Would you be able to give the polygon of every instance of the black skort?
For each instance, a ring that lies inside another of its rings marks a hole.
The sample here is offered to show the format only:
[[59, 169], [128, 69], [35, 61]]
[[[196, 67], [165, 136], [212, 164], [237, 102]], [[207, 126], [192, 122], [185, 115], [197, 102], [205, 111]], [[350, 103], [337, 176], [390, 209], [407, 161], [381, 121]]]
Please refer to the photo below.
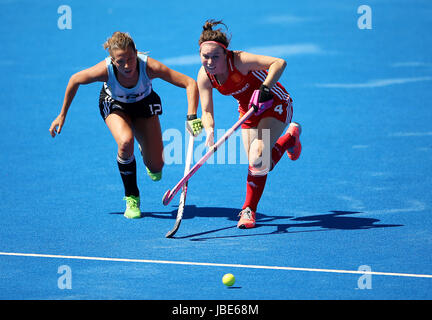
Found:
[[161, 100], [158, 94], [152, 90], [150, 94], [141, 100], [137, 102], [131, 103], [126, 103], [115, 100], [105, 92], [104, 87], [101, 88], [99, 99], [99, 107], [101, 116], [105, 120], [108, 116], [110, 114], [115, 111], [121, 111], [130, 116], [132, 119], [137, 118], [148, 118], [153, 116], [162, 114], [162, 107]]

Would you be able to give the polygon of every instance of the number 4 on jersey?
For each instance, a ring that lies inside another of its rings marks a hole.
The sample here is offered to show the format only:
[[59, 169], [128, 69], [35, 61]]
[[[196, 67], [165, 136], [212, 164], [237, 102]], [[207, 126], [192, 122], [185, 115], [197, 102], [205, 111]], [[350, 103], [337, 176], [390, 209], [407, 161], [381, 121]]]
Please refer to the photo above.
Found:
[[279, 113], [280, 114], [284, 113], [283, 112], [283, 108], [282, 104], [278, 104], [280, 105], [275, 106], [274, 111]]

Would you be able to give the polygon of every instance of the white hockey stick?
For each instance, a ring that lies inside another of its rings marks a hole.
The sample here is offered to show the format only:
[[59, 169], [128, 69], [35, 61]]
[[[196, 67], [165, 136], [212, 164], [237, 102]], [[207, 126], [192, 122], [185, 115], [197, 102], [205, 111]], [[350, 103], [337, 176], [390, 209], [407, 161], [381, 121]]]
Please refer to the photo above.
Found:
[[[166, 238], [171, 238], [177, 231], [178, 230], [182, 220], [185, 204], [188, 186], [188, 181], [186, 181], [186, 182], [182, 187], [182, 192], [180, 198], [177, 214], [176, 220], [173, 229], [169, 231], [166, 235]], [[189, 139], [188, 147], [185, 166], [184, 175], [187, 175], [190, 169], [191, 164], [193, 156], [193, 154], [194, 136], [190, 134]]]

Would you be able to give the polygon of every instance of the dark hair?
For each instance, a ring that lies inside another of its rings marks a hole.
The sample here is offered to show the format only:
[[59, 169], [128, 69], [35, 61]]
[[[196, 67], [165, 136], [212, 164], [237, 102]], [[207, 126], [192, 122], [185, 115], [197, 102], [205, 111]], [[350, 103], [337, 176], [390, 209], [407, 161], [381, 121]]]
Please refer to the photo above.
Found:
[[206, 21], [203, 27], [203, 30], [200, 36], [198, 43], [200, 46], [203, 42], [208, 41], [215, 41], [220, 43], [227, 47], [229, 46], [230, 39], [225, 32], [222, 32], [221, 29], [213, 30], [213, 26], [221, 24], [221, 25], [225, 26], [226, 29], [228, 29], [226, 25], [221, 21], [216, 21], [212, 19]]

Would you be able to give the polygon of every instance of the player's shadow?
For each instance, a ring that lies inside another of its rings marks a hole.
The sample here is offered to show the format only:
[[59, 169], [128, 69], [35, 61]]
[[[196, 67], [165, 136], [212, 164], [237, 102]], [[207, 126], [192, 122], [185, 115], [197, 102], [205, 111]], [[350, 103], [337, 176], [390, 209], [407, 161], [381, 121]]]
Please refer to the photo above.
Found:
[[[359, 211], [343, 211], [333, 210], [326, 214], [311, 215], [298, 217], [290, 216], [271, 216], [257, 212], [256, 219], [256, 227], [245, 234], [214, 235], [224, 230], [235, 229], [238, 219], [239, 209], [230, 208], [208, 207], [197, 207], [193, 205], [187, 205], [185, 208], [183, 219], [192, 219], [196, 217], [215, 217], [226, 218], [230, 221], [233, 221], [233, 225], [226, 227], [218, 228], [183, 236], [178, 235], [174, 238], [181, 239], [189, 239], [193, 241], [202, 241], [214, 239], [263, 236], [261, 235], [267, 235], [288, 233], [311, 232], [338, 230], [357, 230], [378, 228], [399, 227], [404, 226], [397, 224], [381, 224], [379, 219], [353, 216], [357, 214], [363, 213]], [[176, 217], [177, 210], [171, 211], [172, 219]], [[267, 227], [274, 227], [271, 231], [259, 232], [259, 230], [269, 229]], [[162, 213], [154, 213], [158, 216]]]
[[[238, 208], [234, 209], [234, 208], [205, 207], [197, 207], [194, 205], [186, 205], [184, 209], [184, 214], [182, 220], [186, 220], [191, 219], [198, 217], [206, 217], [210, 218], [215, 217], [223, 218], [224, 217], [230, 220], [235, 221], [240, 211]], [[150, 218], [175, 220], [177, 215], [178, 206], [173, 206], [174, 209], [170, 212], [149, 212], [143, 211], [141, 215], [145, 218]], [[108, 214], [115, 215], [123, 215], [125, 212], [111, 212]]]

